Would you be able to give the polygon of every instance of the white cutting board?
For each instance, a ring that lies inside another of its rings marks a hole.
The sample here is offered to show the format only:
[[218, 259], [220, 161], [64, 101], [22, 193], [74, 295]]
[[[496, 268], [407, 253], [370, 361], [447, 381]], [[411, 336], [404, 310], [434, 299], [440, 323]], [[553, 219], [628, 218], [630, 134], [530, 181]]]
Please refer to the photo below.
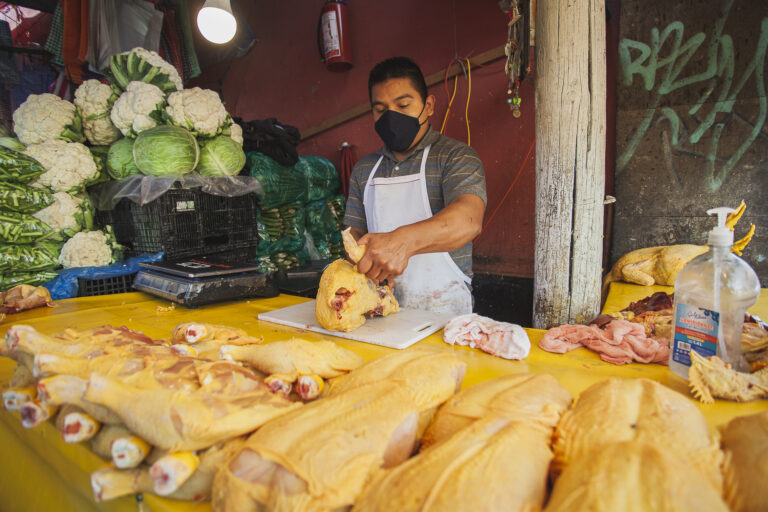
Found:
[[329, 331], [321, 327], [315, 317], [315, 300], [257, 315], [260, 320], [288, 326], [373, 344], [396, 349], [403, 349], [408, 347], [443, 328], [447, 322], [453, 318], [454, 314], [424, 311], [412, 309], [402, 309], [398, 312], [385, 317], [375, 317], [366, 321], [364, 325], [350, 332]]

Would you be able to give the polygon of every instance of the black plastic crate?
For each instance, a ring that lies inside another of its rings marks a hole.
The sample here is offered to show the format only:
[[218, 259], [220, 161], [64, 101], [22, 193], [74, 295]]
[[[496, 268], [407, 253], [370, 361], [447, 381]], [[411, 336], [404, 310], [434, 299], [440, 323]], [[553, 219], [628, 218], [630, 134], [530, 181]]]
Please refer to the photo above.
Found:
[[256, 225], [257, 215], [257, 199], [254, 193], [230, 198], [203, 193], [198, 189], [173, 188], [151, 203], [141, 206], [127, 199], [121, 200], [112, 211], [98, 211], [98, 220], [103, 225], [112, 224], [118, 242], [126, 247], [126, 254], [130, 256], [145, 253], [165, 252], [165, 260], [172, 261], [204, 254], [213, 254], [253, 248], [259, 243]]
[[129, 292], [133, 291], [132, 286], [137, 273], [102, 279], [94, 279], [78, 278], [78, 297], [106, 295]]

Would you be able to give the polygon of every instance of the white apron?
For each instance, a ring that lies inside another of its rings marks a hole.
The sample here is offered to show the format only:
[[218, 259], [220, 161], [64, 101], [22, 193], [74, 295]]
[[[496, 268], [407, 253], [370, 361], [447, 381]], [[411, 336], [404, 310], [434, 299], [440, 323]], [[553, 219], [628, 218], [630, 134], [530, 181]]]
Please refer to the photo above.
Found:
[[[469, 277], [461, 271], [447, 252], [417, 254], [410, 258], [403, 274], [395, 278], [395, 295], [401, 307], [450, 313], [456, 315], [472, 313], [472, 297], [468, 285], [471, 281]], [[371, 172], [364, 189], [363, 200], [367, 221], [368, 232], [373, 233], [391, 232], [400, 227], [425, 220], [432, 216], [426, 188], [425, 169], [430, 146], [427, 146], [424, 151], [419, 174], [387, 178], [374, 178], [375, 173], [381, 163], [383, 155], [377, 162]]]

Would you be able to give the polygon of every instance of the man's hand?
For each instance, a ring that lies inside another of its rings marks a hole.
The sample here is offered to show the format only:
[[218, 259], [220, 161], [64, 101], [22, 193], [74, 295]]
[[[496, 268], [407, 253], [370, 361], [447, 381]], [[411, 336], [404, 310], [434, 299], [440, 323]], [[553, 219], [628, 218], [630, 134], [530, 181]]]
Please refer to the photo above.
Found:
[[413, 250], [406, 234], [402, 228], [388, 233], [366, 234], [358, 240], [358, 245], [366, 245], [366, 250], [364, 255], [357, 264], [358, 271], [379, 283], [385, 280], [394, 278], [402, 274], [407, 266], [409, 258], [413, 255]]

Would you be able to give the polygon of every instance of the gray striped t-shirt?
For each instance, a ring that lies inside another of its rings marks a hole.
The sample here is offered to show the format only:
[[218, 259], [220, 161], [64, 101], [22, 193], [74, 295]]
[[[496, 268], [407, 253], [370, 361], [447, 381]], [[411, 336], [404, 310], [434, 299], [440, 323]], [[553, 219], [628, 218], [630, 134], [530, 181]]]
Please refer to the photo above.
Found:
[[[384, 156], [374, 176], [378, 178], [398, 177], [419, 173], [424, 147], [431, 145], [427, 159], [425, 171], [429, 201], [433, 216], [458, 196], [464, 194], [475, 194], [487, 203], [484, 168], [475, 150], [460, 142], [442, 135], [430, 127], [429, 131], [405, 159], [398, 163], [386, 146], [364, 157], [356, 163], [351, 176], [349, 193], [344, 221], [346, 225], [367, 231], [367, 223], [363, 203], [363, 193], [370, 173], [380, 156]], [[450, 253], [453, 260], [466, 275], [472, 277], [472, 242]]]

